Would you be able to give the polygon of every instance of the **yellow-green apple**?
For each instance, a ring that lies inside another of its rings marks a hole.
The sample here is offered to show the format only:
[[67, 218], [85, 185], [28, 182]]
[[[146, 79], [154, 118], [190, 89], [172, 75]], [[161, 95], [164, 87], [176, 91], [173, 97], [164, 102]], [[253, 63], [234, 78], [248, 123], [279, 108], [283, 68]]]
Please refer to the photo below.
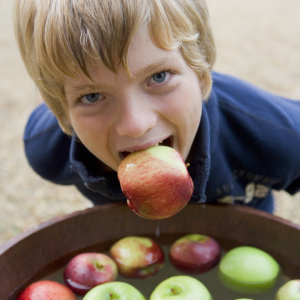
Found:
[[300, 279], [294, 279], [296, 280], [291, 280], [286, 283], [279, 289], [277, 293], [276, 292], [275, 300], [300, 300]]
[[118, 169], [118, 176], [122, 190], [127, 199], [128, 206], [137, 214], [142, 217], [149, 219], [162, 219], [170, 217], [179, 212], [189, 201], [192, 195], [194, 187], [193, 182], [189, 174], [185, 163], [181, 155], [174, 148], [163, 146], [158, 146], [134, 152], [125, 157], [122, 161]]
[[268, 291], [273, 287], [277, 280], [280, 270], [279, 265], [274, 258], [264, 251], [254, 247], [246, 246], [242, 246], [230, 250], [221, 260], [219, 267], [219, 277], [222, 283], [229, 288], [235, 291], [246, 293], [263, 293]]
[[150, 297], [150, 300], [168, 300], [172, 299], [181, 300], [212, 300], [211, 294], [205, 286], [198, 280], [192, 277], [188, 276], [174, 276], [167, 279], [162, 282], [155, 288]]
[[162, 268], [165, 259], [163, 251], [159, 244], [154, 241], [153, 239], [145, 237], [130, 236], [121, 239], [112, 245], [110, 249], [110, 253], [112, 258], [116, 261], [118, 268], [120, 274], [125, 277], [130, 278], [146, 278], [151, 276], [155, 274]]
[[115, 282], [106, 283], [95, 287], [88, 292], [84, 297], [83, 300], [137, 300], [146, 300], [146, 299], [138, 289], [137, 289], [133, 286], [127, 283], [115, 281]]
[[48, 280], [43, 280], [35, 282], [34, 282], [21, 292], [17, 299], [20, 300], [76, 300], [76, 298], [73, 292], [67, 287], [57, 282], [52, 281]]
[[117, 266], [113, 259], [108, 256], [104, 254], [100, 253], [87, 252], [77, 255], [71, 259], [67, 265], [64, 270], [64, 279], [67, 286], [74, 292], [79, 295], [84, 295], [92, 288], [98, 285], [108, 282], [115, 281], [117, 277], [118, 273]]
[[219, 261], [221, 253], [221, 249], [218, 243], [211, 237], [205, 235], [199, 234], [190, 234], [182, 237], [173, 243], [170, 248], [169, 253], [169, 258], [174, 267], [180, 271], [185, 273], [196, 274], [200, 274], [205, 272], [209, 270], [216, 265]]

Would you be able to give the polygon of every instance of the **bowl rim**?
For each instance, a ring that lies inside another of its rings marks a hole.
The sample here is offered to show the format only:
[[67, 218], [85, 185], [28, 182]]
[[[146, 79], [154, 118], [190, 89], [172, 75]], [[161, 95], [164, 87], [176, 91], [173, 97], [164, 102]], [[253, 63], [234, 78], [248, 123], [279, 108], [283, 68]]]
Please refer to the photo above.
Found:
[[[160, 220], [149, 220], [141, 218], [132, 212], [124, 202], [117, 202], [94, 207], [49, 219], [26, 231], [15, 236], [0, 246], [0, 280], [1, 284], [0, 299], [13, 300], [19, 292], [29, 284], [41, 278], [64, 265], [72, 256], [84, 251], [94, 249], [108, 249], [113, 242], [127, 235], [141, 235], [154, 237], [159, 241], [166, 241], [165, 237], [179, 237], [194, 231], [214, 237], [226, 251], [234, 246], [245, 245], [254, 246], [267, 252], [277, 259], [290, 278], [300, 278], [300, 226], [277, 216], [246, 206], [222, 204], [189, 204], [180, 212], [171, 218]], [[22, 272], [15, 271], [20, 263]]]
[[[0, 256], [6, 251], [15, 245], [29, 236], [39, 231], [69, 219], [88, 214], [92, 212], [96, 212], [108, 209], [112, 209], [117, 206], [127, 206], [122, 202], [118, 202], [116, 203], [109, 203], [92, 207], [81, 210], [75, 211], [71, 213], [65, 214], [51, 218], [50, 219], [40, 223], [27, 230], [12, 237], [0, 245]], [[267, 212], [250, 207], [251, 206], [234, 205], [218, 203], [219, 204], [199, 204], [191, 203], [187, 205], [196, 205], [216, 207], [221, 207], [224, 209], [230, 210], [246, 214], [250, 214], [255, 216], [265, 218], [277, 222], [281, 224], [295, 229], [300, 231], [300, 225], [295, 223], [291, 221]]]

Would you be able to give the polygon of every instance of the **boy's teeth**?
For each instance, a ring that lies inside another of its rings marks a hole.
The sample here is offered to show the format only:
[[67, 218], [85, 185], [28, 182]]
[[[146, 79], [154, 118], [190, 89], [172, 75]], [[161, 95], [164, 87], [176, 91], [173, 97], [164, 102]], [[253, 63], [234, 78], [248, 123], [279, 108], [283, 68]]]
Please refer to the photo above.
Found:
[[163, 143], [163, 141], [162, 141], [159, 142], [151, 147], [155, 147], [160, 146], [158, 145]]
[[[151, 147], [156, 147], [160, 145], [158, 144], [160, 144], [164, 141], [161, 141], [156, 144]], [[137, 152], [135, 151], [130, 151], [130, 153]]]

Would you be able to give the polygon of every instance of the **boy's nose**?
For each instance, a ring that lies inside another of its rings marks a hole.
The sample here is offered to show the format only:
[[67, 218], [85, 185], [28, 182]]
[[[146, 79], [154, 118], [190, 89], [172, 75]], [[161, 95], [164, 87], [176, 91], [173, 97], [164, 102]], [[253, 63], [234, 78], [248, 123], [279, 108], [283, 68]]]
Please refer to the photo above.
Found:
[[157, 115], [152, 108], [145, 104], [145, 102], [138, 99], [128, 99], [122, 103], [122, 107], [119, 111], [117, 123], [116, 128], [117, 133], [121, 136], [127, 136], [131, 137], [136, 138], [140, 137], [147, 132], [147, 131], [155, 126], [157, 122]]

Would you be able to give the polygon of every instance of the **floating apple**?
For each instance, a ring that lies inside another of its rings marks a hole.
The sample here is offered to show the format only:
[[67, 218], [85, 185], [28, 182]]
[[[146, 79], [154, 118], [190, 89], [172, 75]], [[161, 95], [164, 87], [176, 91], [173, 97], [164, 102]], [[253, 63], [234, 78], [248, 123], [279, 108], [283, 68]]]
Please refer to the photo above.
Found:
[[146, 299], [141, 293], [141, 292], [131, 285], [123, 282], [109, 282], [111, 283], [106, 283], [95, 287], [88, 292], [84, 297], [83, 300], [101, 300], [99, 299], [108, 300], [146, 300]]
[[280, 271], [280, 268], [277, 262], [267, 253], [262, 250], [252, 247], [246, 246], [242, 246], [230, 250], [222, 259], [219, 265], [219, 277], [222, 283], [229, 288], [236, 291], [246, 293], [262, 293], [266, 292], [272, 288], [276, 282]]
[[120, 274], [125, 277], [130, 278], [146, 278], [155, 274], [162, 268], [165, 259], [163, 251], [159, 245], [152, 239], [144, 237], [129, 236], [122, 239], [118, 241], [111, 247], [110, 251], [112, 258], [116, 261]]
[[100, 284], [116, 280], [118, 273], [117, 265], [110, 257], [104, 254], [100, 253], [94, 253], [83, 253], [78, 255], [71, 259], [64, 270], [64, 279], [67, 286], [74, 292], [79, 295], [84, 295], [92, 288]]
[[280, 288], [276, 294], [275, 300], [300, 300], [300, 279], [295, 279], [297, 280], [291, 280], [285, 284]]
[[170, 217], [179, 212], [189, 201], [192, 195], [194, 187], [185, 163], [181, 155], [174, 148], [163, 146], [158, 146], [149, 148], [145, 150], [137, 151], [126, 156], [121, 163], [118, 170], [118, 176], [122, 190], [127, 199], [128, 206], [137, 214], [142, 217], [149, 219], [162, 219]]
[[67, 287], [57, 282], [46, 280], [41, 280], [43, 281], [38, 281], [33, 283], [30, 285], [24, 290], [22, 292], [18, 297], [17, 299], [20, 300], [76, 300], [76, 298], [73, 292]]
[[212, 238], [204, 235], [198, 234], [190, 234], [182, 237], [173, 243], [170, 249], [169, 254], [169, 258], [174, 267], [178, 269], [179, 271], [192, 274], [200, 274], [207, 271], [213, 267], [217, 264], [220, 258], [221, 253], [221, 249], [218, 243]]
[[150, 297], [150, 300], [167, 300], [171, 299], [184, 300], [188, 299], [189, 300], [212, 300], [210, 293], [204, 285], [198, 280], [192, 277], [188, 276], [174, 276], [167, 279], [162, 282], [155, 288]]

